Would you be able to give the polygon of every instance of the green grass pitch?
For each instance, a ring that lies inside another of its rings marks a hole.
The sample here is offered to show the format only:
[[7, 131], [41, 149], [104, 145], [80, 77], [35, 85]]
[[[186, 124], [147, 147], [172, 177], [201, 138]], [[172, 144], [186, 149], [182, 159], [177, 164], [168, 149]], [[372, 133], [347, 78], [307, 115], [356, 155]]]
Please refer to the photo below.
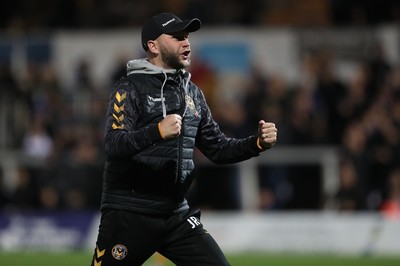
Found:
[[[317, 255], [266, 254], [256, 253], [249, 253], [245, 254], [228, 254], [228, 259], [232, 266], [320, 266], [400, 266], [400, 257], [360, 256], [361, 257], [351, 256]], [[88, 252], [56, 253], [38, 253], [30, 252], [24, 253], [15, 252], [9, 253], [0, 251], [0, 265], [8, 266], [72, 266], [89, 266], [92, 254]], [[152, 258], [143, 265], [148, 266], [155, 265]], [[173, 266], [174, 264], [167, 262], [165, 266]]]

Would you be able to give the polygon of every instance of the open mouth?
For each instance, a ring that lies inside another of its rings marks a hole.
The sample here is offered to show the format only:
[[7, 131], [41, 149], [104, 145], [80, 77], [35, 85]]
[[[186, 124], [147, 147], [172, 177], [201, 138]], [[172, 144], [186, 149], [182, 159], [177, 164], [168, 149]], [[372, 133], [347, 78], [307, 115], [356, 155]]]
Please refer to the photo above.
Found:
[[189, 58], [190, 50], [188, 50], [184, 52], [183, 51], [182, 56], [186, 59], [188, 59]]

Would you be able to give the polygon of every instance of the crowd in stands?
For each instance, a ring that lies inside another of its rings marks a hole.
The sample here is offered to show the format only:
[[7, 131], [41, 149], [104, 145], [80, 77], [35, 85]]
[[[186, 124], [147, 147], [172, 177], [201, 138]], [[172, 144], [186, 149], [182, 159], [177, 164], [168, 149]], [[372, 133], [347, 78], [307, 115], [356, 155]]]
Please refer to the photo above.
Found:
[[[218, 82], [212, 71], [199, 60], [192, 65], [193, 80], [204, 90], [215, 117], [227, 135], [241, 137], [255, 132], [259, 117], [276, 123], [279, 130], [279, 145], [328, 145], [340, 148], [340, 188], [336, 196], [337, 209], [350, 210], [378, 210], [389, 200], [398, 201], [398, 174], [400, 163], [400, 68], [387, 63], [380, 52], [359, 64], [357, 69], [347, 81], [340, 80], [332, 70], [331, 53], [322, 50], [305, 54], [300, 68], [304, 76], [298, 83], [290, 84], [278, 75], [265, 76], [255, 67], [243, 85], [241, 97], [214, 97], [218, 92]], [[100, 200], [102, 171], [105, 155], [102, 148], [104, 113], [110, 87], [98, 88], [94, 86], [89, 73], [90, 65], [86, 62], [79, 62], [76, 67], [76, 81], [73, 89], [66, 89], [50, 64], [29, 64], [21, 76], [16, 77], [3, 65], [0, 77], [2, 110], [13, 116], [2, 116], [8, 131], [12, 131], [12, 138], [7, 144], [9, 148], [21, 150], [27, 157], [40, 158], [46, 163], [40, 167], [19, 166], [15, 179], [16, 186], [11, 192], [2, 190], [0, 204], [20, 208], [96, 208]], [[260, 209], [289, 209], [288, 202], [296, 187], [290, 183], [288, 169], [284, 167], [260, 169]], [[312, 208], [324, 208], [324, 198], [319, 197]], [[231, 204], [226, 208], [238, 208], [238, 199], [231, 195]], [[110, 73], [110, 84], [114, 78]], [[204, 172], [208, 168], [199, 168]], [[218, 189], [225, 185], [219, 184]], [[220, 183], [225, 181], [215, 179]]]
[[[301, 74], [300, 80], [294, 84], [290, 84], [278, 75], [264, 76], [256, 67], [246, 82], [244, 94], [229, 101], [211, 102], [215, 117], [220, 121], [223, 128], [232, 136], [245, 136], [255, 130], [254, 125], [259, 116], [276, 123], [279, 130], [279, 145], [289, 145], [293, 146], [316, 145], [339, 147], [339, 180], [340, 185], [333, 208], [343, 210], [380, 210], [387, 200], [399, 203], [399, 189], [397, 180], [400, 163], [400, 66], [390, 65], [385, 59], [384, 52], [378, 43], [368, 59], [359, 61], [355, 70], [348, 80], [340, 79], [333, 69], [335, 59], [329, 50], [323, 49], [304, 54], [302, 63], [299, 67]], [[294, 171], [287, 167], [272, 167], [260, 170], [260, 209], [278, 209], [294, 207], [290, 199], [297, 188], [289, 177]], [[308, 172], [298, 174], [298, 182], [305, 186], [320, 185], [317, 180], [307, 181]], [[325, 200], [323, 196], [314, 200], [309, 208], [327, 208]], [[312, 191], [305, 189], [304, 198], [312, 198], [308, 193]], [[215, 97], [222, 100], [228, 97]]]
[[139, 26], [150, 16], [156, 13], [167, 10], [176, 14], [181, 17], [190, 17], [195, 16], [200, 17], [206, 25], [277, 26], [331, 26], [336, 25], [367, 26], [388, 23], [395, 23], [400, 21], [400, 3], [396, 0], [381, 0], [377, 2], [373, 0], [304, 0], [300, 1], [294, 0], [249, 0], [245, 1], [237, 0], [216, 0], [212, 2], [200, 0], [155, 0], [150, 3], [146, 0], [55, 0], [51, 1], [41, 0], [30, 1], [16, 0], [5, 0], [0, 11], [0, 28], [13, 32], [26, 32], [47, 29], [96, 29]]
[[[204, 91], [215, 118], [228, 136], [239, 137], [254, 133], [259, 118], [275, 122], [279, 131], [278, 145], [302, 146], [307, 145], [325, 145], [337, 147], [340, 155], [339, 176], [340, 187], [335, 196], [335, 206], [326, 206], [323, 195], [316, 197], [311, 205], [297, 206], [293, 204], [293, 195], [298, 188], [290, 177], [290, 169], [286, 167], [270, 167], [260, 170], [260, 199], [259, 208], [264, 210], [306, 208], [315, 209], [332, 208], [349, 211], [364, 210], [390, 210], [400, 205], [400, 67], [386, 62], [384, 52], [377, 46], [369, 58], [357, 62], [357, 68], [347, 80], [340, 79], [332, 69], [333, 57], [329, 50], [322, 49], [305, 53], [300, 66], [301, 79], [293, 84], [278, 75], [266, 75], [255, 66], [235, 97], [217, 97], [221, 85], [211, 69], [199, 60], [194, 59], [191, 69], [193, 79]], [[109, 83], [100, 88], [94, 85], [89, 62], [83, 61], [76, 64], [74, 88], [67, 88], [50, 62], [29, 62], [17, 76], [11, 71], [9, 62], [0, 62], [0, 103], [1, 133], [13, 138], [0, 138], [3, 150], [19, 150], [29, 158], [39, 158], [44, 163], [39, 166], [19, 165], [14, 177], [14, 184], [11, 189], [5, 185], [5, 169], [0, 169], [0, 206], [4, 208], [27, 209], [98, 209], [101, 192], [101, 180], [105, 156], [102, 146], [105, 108], [112, 81], [117, 78], [120, 68], [109, 74]], [[128, 1], [65, 1], [46, 2], [46, 7], [55, 12], [46, 12], [47, 16], [22, 18], [25, 11], [39, 7], [27, 5], [13, 16], [9, 15], [2, 16], [1, 23], [7, 29], [31, 23], [41, 28], [53, 22], [61, 27], [74, 28], [133, 25], [140, 23], [145, 15], [145, 1]], [[235, 170], [218, 170], [199, 167], [199, 176], [212, 172], [222, 178], [213, 180], [218, 184], [202, 186], [201, 182], [194, 184], [194, 195], [200, 193], [220, 196], [209, 201], [193, 196], [193, 202], [213, 208], [240, 208], [236, 182], [225, 182], [224, 176], [237, 181]], [[199, 14], [212, 23], [220, 23], [218, 16], [208, 17], [206, 1], [165, 1], [178, 9], [173, 11], [191, 16]], [[226, 191], [228, 205], [218, 205], [222, 190], [209, 193], [213, 188], [230, 187]], [[59, 9], [66, 6], [76, 11], [74, 17], [62, 17]], [[234, 1], [237, 6], [255, 4], [260, 4], [264, 1]], [[247, 21], [248, 16], [243, 16], [243, 25], [255, 25], [261, 21]], [[224, 18], [239, 21], [232, 11]], [[312, 180], [303, 182], [303, 186], [320, 185]], [[111, 12], [103, 17], [104, 7], [109, 7]], [[393, 11], [391, 18], [395, 20], [399, 14]], [[163, 1], [157, 1], [157, 5], [161, 10]], [[133, 14], [127, 14], [125, 10], [134, 10]], [[221, 6], [226, 1], [217, 1]], [[387, 1], [394, 6], [396, 1]], [[356, 8], [359, 1], [353, 1]], [[20, 1], [14, 1], [14, 7]], [[252, 8], [252, 12], [261, 12]]]

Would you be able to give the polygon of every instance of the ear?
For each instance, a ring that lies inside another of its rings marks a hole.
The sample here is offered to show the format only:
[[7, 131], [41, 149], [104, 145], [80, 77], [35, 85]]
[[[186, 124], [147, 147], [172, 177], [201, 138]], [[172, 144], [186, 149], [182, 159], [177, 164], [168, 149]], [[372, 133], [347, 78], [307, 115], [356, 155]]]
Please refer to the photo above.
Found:
[[147, 43], [147, 44], [149, 51], [155, 54], [158, 54], [159, 52], [158, 44], [157, 41], [149, 40]]

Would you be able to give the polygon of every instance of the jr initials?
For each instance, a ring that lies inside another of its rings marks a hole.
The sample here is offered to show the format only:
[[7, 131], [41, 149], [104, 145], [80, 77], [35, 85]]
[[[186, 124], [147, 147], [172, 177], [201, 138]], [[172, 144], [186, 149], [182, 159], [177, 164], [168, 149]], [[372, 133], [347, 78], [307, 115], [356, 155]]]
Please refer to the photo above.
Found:
[[187, 219], [187, 220], [192, 227], [192, 229], [201, 224], [200, 222], [196, 217], [192, 216]]

